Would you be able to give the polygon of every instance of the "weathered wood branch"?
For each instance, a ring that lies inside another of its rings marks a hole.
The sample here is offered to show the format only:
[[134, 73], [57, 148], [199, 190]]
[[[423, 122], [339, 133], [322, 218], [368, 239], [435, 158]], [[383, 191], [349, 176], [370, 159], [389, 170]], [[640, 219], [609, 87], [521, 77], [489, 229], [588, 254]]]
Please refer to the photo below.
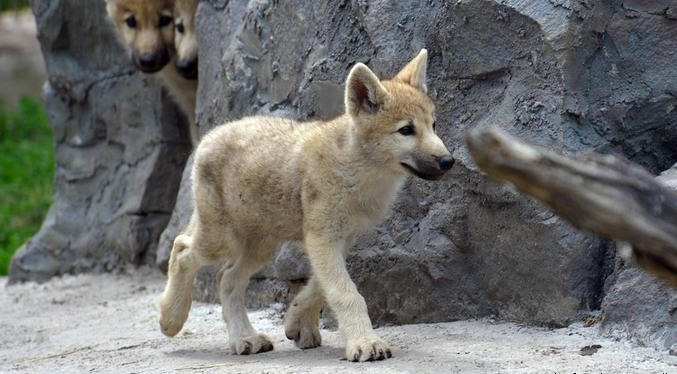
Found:
[[467, 132], [466, 141], [470, 152], [478, 166], [487, 174], [497, 179], [510, 182], [520, 190], [542, 201], [577, 228], [608, 238], [612, 238], [630, 243], [633, 249], [633, 254], [639, 264], [647, 270], [677, 286], [677, 194], [656, 181], [650, 173], [624, 159], [606, 155], [592, 154], [577, 158], [569, 158], [544, 149], [533, 147], [519, 141], [496, 128], [477, 128]]

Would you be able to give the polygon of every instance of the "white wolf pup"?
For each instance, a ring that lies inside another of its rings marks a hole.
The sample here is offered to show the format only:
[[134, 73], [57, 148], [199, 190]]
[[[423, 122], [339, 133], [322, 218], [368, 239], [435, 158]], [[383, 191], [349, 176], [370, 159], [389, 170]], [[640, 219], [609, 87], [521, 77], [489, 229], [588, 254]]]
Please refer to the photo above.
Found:
[[346, 270], [345, 257], [357, 237], [381, 222], [409, 173], [425, 179], [439, 179], [455, 162], [435, 131], [434, 103], [426, 96], [426, 78], [427, 50], [422, 50], [393, 80], [380, 81], [368, 67], [359, 63], [352, 68], [346, 81], [345, 96], [346, 114], [326, 122], [300, 122], [272, 117], [250, 117], [217, 127], [207, 134], [197, 148], [192, 172], [195, 210], [187, 231], [175, 239], [169, 264], [168, 281], [161, 302], [160, 323], [163, 334], [174, 336], [181, 330], [191, 308], [191, 289], [198, 269], [204, 265], [226, 261], [219, 285], [224, 319], [227, 324], [231, 349], [238, 354], [253, 354], [274, 349], [270, 339], [253, 328], [248, 319], [245, 307], [245, 293], [250, 277], [264, 265], [283, 241], [302, 241], [311, 265], [313, 274], [305, 287], [294, 299], [285, 316], [285, 333], [300, 349], [320, 346], [319, 315], [326, 301], [335, 313], [340, 330], [347, 339], [346, 356], [351, 361], [381, 360], [391, 356], [390, 347], [373, 331], [366, 304]]

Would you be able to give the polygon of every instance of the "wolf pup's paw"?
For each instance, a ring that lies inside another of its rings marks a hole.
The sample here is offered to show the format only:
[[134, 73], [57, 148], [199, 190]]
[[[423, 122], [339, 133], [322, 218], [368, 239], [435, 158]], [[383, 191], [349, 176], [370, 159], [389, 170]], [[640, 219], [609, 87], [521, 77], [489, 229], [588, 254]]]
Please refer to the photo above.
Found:
[[391, 350], [387, 343], [377, 337], [372, 338], [362, 338], [350, 341], [348, 341], [346, 349], [346, 356], [349, 361], [358, 362], [381, 360], [392, 357]]
[[173, 337], [178, 334], [181, 330], [183, 326], [182, 322], [161, 317], [160, 320], [160, 329], [162, 333], [168, 337]]
[[169, 301], [163, 297], [160, 306], [160, 329], [163, 334], [169, 337], [173, 337], [180, 332], [186, 320], [187, 320], [190, 309], [191, 301], [189, 296], [188, 301]]
[[318, 325], [315, 321], [309, 321], [304, 319], [287, 321], [285, 324], [285, 334], [287, 338], [294, 341], [296, 346], [301, 349], [308, 349], [317, 347], [321, 345], [322, 340]]
[[160, 325], [162, 333], [169, 337], [173, 337], [180, 332], [188, 317], [191, 308], [192, 298], [190, 293], [186, 293], [180, 294], [168, 288], [162, 296], [160, 303]]
[[238, 338], [235, 342], [231, 342], [231, 349], [234, 354], [241, 355], [245, 355], [261, 353], [265, 352], [272, 351], [274, 347], [270, 339], [266, 335], [262, 334], [259, 334], [251, 336]]

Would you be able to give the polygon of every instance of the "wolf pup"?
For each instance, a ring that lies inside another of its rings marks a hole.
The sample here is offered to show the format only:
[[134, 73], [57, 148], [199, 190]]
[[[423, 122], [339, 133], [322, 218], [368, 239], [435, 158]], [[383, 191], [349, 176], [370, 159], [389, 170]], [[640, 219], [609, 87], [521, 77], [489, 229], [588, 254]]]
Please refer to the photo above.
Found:
[[[197, 129], [195, 123], [195, 101], [198, 81], [185, 78], [179, 74], [175, 66], [176, 62], [176, 56], [174, 28], [174, 0], [106, 0], [108, 15], [115, 25], [119, 35], [127, 49], [134, 64], [140, 71], [150, 74], [158, 73], [161, 82], [189, 121], [192, 144], [197, 144]], [[181, 2], [186, 0], [176, 0]]]
[[177, 52], [176, 67], [179, 73], [186, 79], [195, 80], [198, 78], [198, 45], [195, 21], [195, 15], [199, 0], [176, 0], [174, 11], [175, 39], [175, 47]]
[[191, 308], [191, 289], [198, 269], [208, 264], [226, 261], [219, 283], [223, 314], [228, 329], [230, 348], [237, 354], [252, 354], [273, 350], [272, 340], [252, 328], [245, 309], [245, 293], [250, 277], [262, 268], [283, 241], [302, 241], [311, 265], [313, 274], [305, 287], [293, 300], [285, 315], [285, 334], [303, 349], [321, 345], [319, 326], [320, 312], [326, 301], [336, 314], [340, 330], [347, 339], [346, 356], [351, 361], [379, 360], [391, 357], [391, 348], [373, 331], [366, 304], [346, 270], [345, 258], [356, 238], [382, 221], [409, 174], [429, 180], [439, 179], [454, 164], [454, 160], [440, 138], [435, 133], [435, 106], [426, 94], [427, 50], [422, 51], [391, 80], [380, 81], [368, 67], [358, 62], [351, 70], [345, 85], [345, 114], [327, 122], [301, 122], [271, 117], [249, 117], [217, 127], [206, 135], [197, 148], [192, 172], [195, 210], [187, 230], [175, 239], [170, 258], [167, 284], [161, 300], [160, 324], [163, 334], [174, 336], [181, 330]]
[[199, 139], [199, 131], [194, 117], [195, 111], [198, 71], [198, 50], [197, 31], [195, 21], [195, 16], [199, 0], [175, 0], [174, 12], [175, 40], [176, 57], [175, 66], [180, 75], [184, 78], [195, 82], [191, 91], [185, 93], [191, 95], [184, 100], [190, 100], [192, 107], [188, 108], [191, 112], [193, 117], [190, 121], [190, 135], [195, 147]]

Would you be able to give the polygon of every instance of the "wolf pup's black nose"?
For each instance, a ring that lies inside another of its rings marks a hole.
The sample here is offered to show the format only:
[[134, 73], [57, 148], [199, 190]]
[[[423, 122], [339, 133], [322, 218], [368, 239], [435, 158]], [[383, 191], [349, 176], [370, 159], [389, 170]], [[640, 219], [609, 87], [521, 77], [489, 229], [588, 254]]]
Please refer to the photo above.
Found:
[[157, 56], [152, 54], [147, 54], [149, 55], [143, 55], [139, 57], [138, 61], [141, 67], [150, 70], [155, 69], [159, 63]]
[[135, 56], [134, 60], [138, 68], [140, 68], [143, 72], [148, 73], [154, 73], [162, 69], [166, 65], [169, 60], [169, 54], [165, 51], [163, 52], [151, 53], [147, 53], [139, 56]]
[[440, 169], [444, 170], [448, 170], [452, 168], [454, 164], [455, 160], [451, 155], [445, 155], [439, 159], [439, 163]]
[[193, 80], [197, 79], [198, 75], [198, 61], [196, 58], [191, 60], [178, 60], [176, 64], [177, 69], [182, 76], [187, 79], [191, 79]]

